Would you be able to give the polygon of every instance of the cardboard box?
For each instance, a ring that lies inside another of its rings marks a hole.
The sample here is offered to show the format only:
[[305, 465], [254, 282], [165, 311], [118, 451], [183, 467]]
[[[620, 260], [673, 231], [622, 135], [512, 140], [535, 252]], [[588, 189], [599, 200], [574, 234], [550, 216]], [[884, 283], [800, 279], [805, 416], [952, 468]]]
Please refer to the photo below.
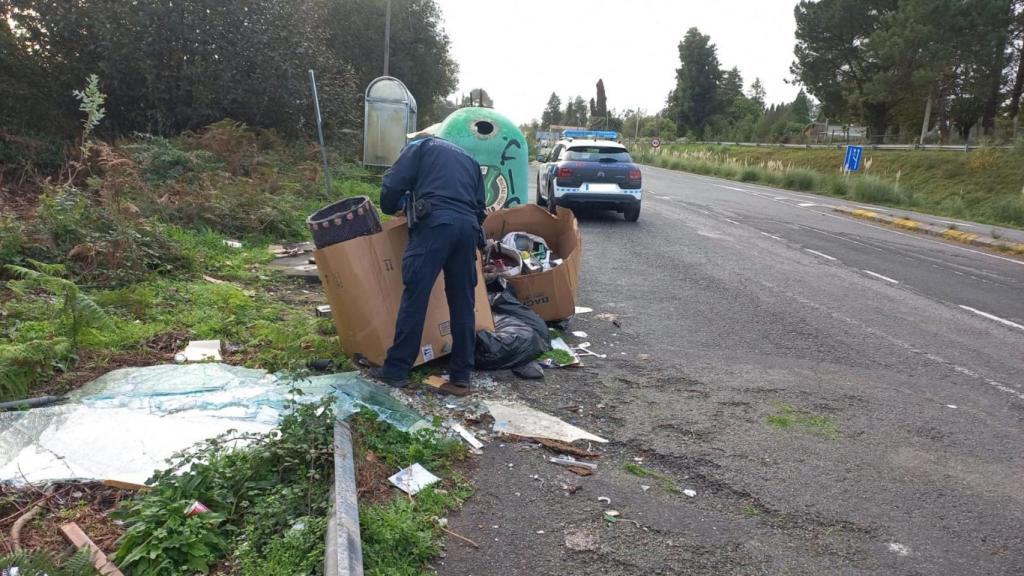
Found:
[[[403, 290], [402, 271], [402, 257], [408, 241], [408, 229], [404, 219], [397, 218], [384, 223], [382, 232], [315, 250], [314, 254], [320, 278], [328, 299], [343, 349], [350, 355], [360, 353], [375, 365], [382, 365], [393, 341], [395, 324]], [[433, 288], [427, 310], [420, 353], [414, 365], [419, 365], [450, 353], [452, 341], [442, 272]], [[477, 262], [478, 282], [476, 289], [476, 330], [495, 330], [482, 273], [481, 263]]]
[[575, 313], [576, 299], [582, 255], [582, 242], [577, 220], [570, 209], [558, 207], [556, 216], [549, 213], [547, 209], [531, 204], [497, 211], [490, 214], [484, 224], [485, 236], [500, 241], [505, 235], [514, 232], [528, 232], [542, 237], [556, 256], [563, 259], [563, 263], [552, 270], [509, 278], [509, 283], [514, 287], [518, 299], [532, 309], [546, 321], [555, 321], [569, 318]]

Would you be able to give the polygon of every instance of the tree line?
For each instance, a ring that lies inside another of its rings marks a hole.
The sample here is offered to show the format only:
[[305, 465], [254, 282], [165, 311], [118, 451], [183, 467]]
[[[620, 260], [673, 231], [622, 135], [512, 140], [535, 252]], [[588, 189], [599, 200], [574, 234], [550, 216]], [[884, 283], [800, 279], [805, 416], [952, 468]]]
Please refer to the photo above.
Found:
[[943, 142], [952, 132], [966, 139], [977, 126], [988, 137], [1017, 131], [1024, 78], [1024, 0], [802, 0], [795, 9], [797, 43], [791, 72], [821, 103], [822, 114], [830, 118], [846, 118], [866, 124], [875, 140], [888, 135], [910, 137], [922, 132]]
[[[315, 69], [328, 133], [361, 127], [362, 95], [368, 83], [383, 72], [385, 2], [381, 0], [239, 0], [139, 0], [128, 5], [121, 0], [0, 0], [0, 146], [29, 137], [69, 138], [75, 133], [82, 116], [72, 92], [83, 87], [88, 76], [95, 73], [106, 96], [106, 117], [100, 130], [111, 136], [134, 133], [177, 134], [227, 117], [290, 136], [309, 135], [314, 125], [307, 69]], [[435, 0], [392, 0], [390, 75], [400, 78], [418, 100], [420, 117], [427, 123], [435, 119], [445, 96], [455, 89], [458, 72]]]

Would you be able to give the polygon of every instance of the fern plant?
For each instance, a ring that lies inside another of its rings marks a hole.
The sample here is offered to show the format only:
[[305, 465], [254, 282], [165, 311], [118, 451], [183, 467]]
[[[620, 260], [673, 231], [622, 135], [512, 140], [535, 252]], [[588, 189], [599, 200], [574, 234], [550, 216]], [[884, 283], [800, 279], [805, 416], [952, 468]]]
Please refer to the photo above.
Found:
[[9, 287], [18, 294], [24, 295], [26, 290], [32, 288], [45, 290], [61, 299], [62, 317], [68, 321], [67, 337], [73, 349], [77, 349], [80, 338], [84, 330], [94, 327], [100, 328], [109, 326], [110, 319], [100, 306], [83, 293], [74, 282], [61, 277], [65, 272], [65, 266], [58, 264], [48, 264], [32, 260], [28, 261], [36, 270], [21, 266], [7, 265], [7, 270], [21, 281], [10, 283]]
[[50, 374], [56, 369], [67, 369], [67, 364], [73, 362], [82, 335], [86, 329], [110, 326], [110, 319], [100, 306], [83, 293], [75, 283], [60, 276], [65, 272], [63, 266], [28, 260], [35, 269], [8, 264], [5, 269], [18, 280], [9, 282], [8, 287], [23, 298], [31, 290], [43, 290], [57, 297], [59, 304], [59, 318], [65, 333], [49, 339], [20, 342], [12, 337], [13, 342], [0, 343], [0, 400], [24, 398], [33, 383]]
[[94, 566], [88, 549], [83, 549], [59, 565], [56, 562], [54, 558], [44, 551], [33, 551], [23, 550], [4, 556], [0, 556], [0, 574], [17, 574], [17, 576], [95, 576], [99, 574]]

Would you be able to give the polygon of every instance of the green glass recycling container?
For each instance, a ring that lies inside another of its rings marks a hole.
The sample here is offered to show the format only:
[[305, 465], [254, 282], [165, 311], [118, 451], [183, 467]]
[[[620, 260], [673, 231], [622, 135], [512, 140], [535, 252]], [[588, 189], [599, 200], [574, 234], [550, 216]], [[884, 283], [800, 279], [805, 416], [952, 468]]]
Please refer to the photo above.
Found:
[[444, 120], [437, 132], [438, 136], [456, 144], [468, 152], [481, 166], [484, 178], [486, 206], [488, 212], [528, 203], [528, 148], [526, 139], [518, 127], [505, 117], [489, 108], [471, 107], [457, 110]]

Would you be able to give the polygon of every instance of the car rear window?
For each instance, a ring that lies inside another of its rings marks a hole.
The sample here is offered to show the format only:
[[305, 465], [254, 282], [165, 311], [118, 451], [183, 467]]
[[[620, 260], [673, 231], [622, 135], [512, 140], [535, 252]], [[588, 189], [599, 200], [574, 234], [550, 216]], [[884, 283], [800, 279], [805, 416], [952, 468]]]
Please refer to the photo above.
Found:
[[584, 161], [595, 162], [599, 161], [612, 162], [630, 162], [631, 159], [628, 153], [624, 148], [616, 147], [588, 146], [578, 146], [569, 148], [565, 159], [573, 161]]

